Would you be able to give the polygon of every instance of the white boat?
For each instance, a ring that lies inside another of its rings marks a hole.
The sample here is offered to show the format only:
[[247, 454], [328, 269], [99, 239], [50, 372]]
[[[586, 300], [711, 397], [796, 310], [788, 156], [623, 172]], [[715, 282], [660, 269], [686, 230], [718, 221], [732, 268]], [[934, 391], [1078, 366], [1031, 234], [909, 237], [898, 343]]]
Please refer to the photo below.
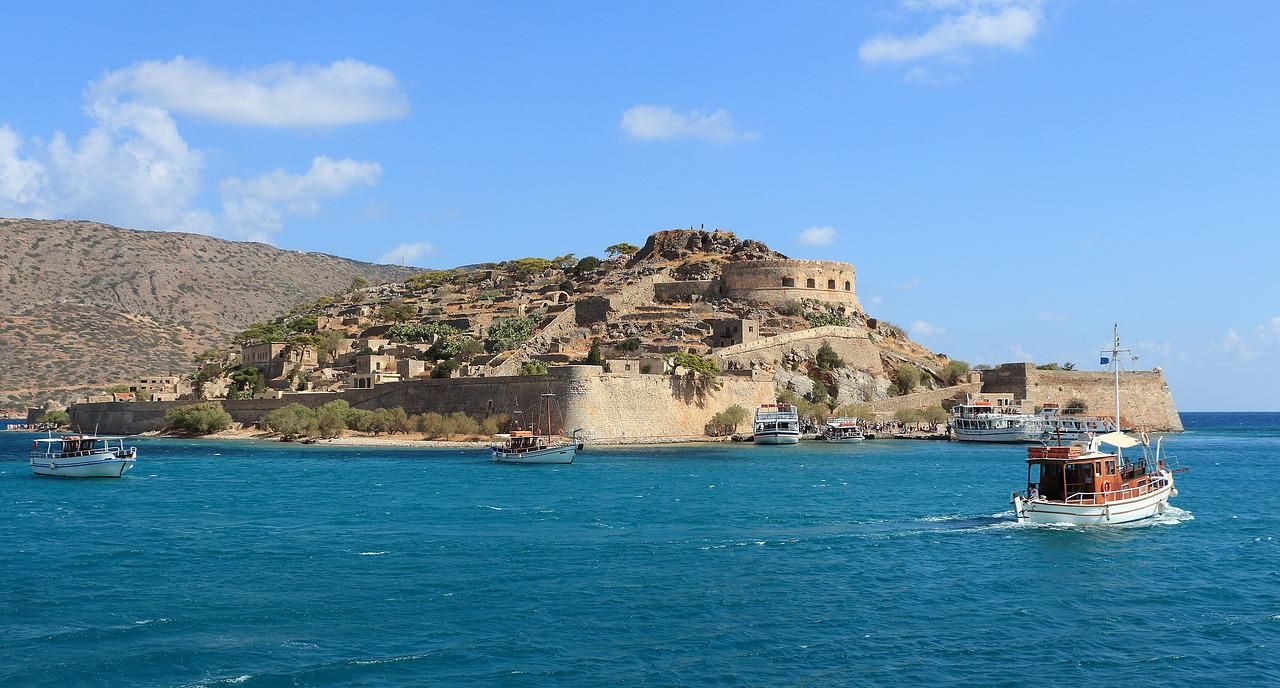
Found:
[[134, 466], [137, 453], [136, 447], [124, 448], [123, 437], [107, 437], [92, 435], [69, 435], [56, 438], [35, 439], [28, 459], [32, 472], [37, 475], [65, 477], [104, 477], [119, 478]]
[[761, 405], [756, 411], [752, 439], [755, 444], [775, 445], [792, 444], [798, 444], [801, 436], [798, 409], [794, 405], [782, 403]]
[[562, 429], [558, 434], [551, 434], [554, 394], [547, 393], [542, 395], [544, 413], [541, 420], [546, 432], [539, 433], [539, 428], [523, 429], [523, 412], [516, 408], [512, 415], [512, 428], [510, 432], [494, 437], [499, 441], [490, 446], [493, 461], [502, 463], [525, 464], [572, 464], [580, 445], [576, 429], [571, 436], [565, 437]]
[[[1154, 454], [1139, 440], [1123, 433], [1113, 432], [1070, 445], [1028, 448], [1027, 492], [1015, 492], [1012, 497], [1015, 514], [1019, 522], [1094, 525], [1126, 523], [1162, 514], [1166, 511], [1170, 497], [1177, 495], [1172, 474], [1162, 450], [1163, 438], [1157, 440]], [[1126, 460], [1122, 449], [1143, 446], [1143, 458], [1137, 461]], [[1116, 448], [1114, 452], [1102, 452], [1102, 444]]]
[[951, 423], [957, 441], [1020, 443], [1025, 442], [1039, 442], [1044, 438], [1044, 421], [1036, 415], [1023, 413], [1019, 407], [1013, 406], [996, 407], [987, 401], [969, 401], [964, 404], [959, 404], [952, 409], [953, 417]]
[[1043, 426], [1043, 440], [1049, 442], [1059, 441], [1072, 442], [1094, 435], [1106, 434], [1117, 430], [1111, 419], [1066, 413], [1055, 404], [1045, 404], [1037, 415]]
[[826, 422], [823, 435], [826, 441], [837, 443], [853, 443], [862, 442], [865, 438], [858, 420], [851, 418], [829, 418]]
[[[1162, 514], [1167, 510], [1169, 499], [1177, 494], [1169, 459], [1163, 451], [1163, 438], [1157, 439], [1154, 448], [1145, 432], [1138, 439], [1117, 430], [1067, 445], [1028, 447], [1026, 491], [1013, 493], [1011, 500], [1018, 522], [1094, 525], [1127, 523]], [[1113, 365], [1115, 384], [1115, 419], [1120, 420], [1119, 371], [1118, 355], [1129, 351], [1120, 348], [1118, 328], [1114, 331], [1112, 348], [1103, 354], [1102, 362]], [[1124, 455], [1123, 450], [1141, 446], [1142, 458], [1136, 461]], [[1103, 445], [1113, 447], [1115, 451], [1103, 451]]]

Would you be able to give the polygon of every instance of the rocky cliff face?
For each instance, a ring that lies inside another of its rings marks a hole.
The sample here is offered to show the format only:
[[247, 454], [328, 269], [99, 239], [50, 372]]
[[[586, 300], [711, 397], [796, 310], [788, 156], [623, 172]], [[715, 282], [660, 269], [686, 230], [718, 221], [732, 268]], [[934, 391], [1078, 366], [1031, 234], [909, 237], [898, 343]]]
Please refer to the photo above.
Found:
[[16, 405], [31, 400], [31, 395], [68, 396], [80, 389], [124, 382], [138, 375], [188, 371], [193, 352], [225, 344], [228, 336], [254, 321], [272, 318], [299, 303], [342, 290], [358, 275], [373, 283], [402, 279], [412, 270], [353, 261], [324, 254], [287, 251], [263, 244], [232, 242], [201, 235], [129, 230], [92, 222], [0, 219], [0, 283], [4, 290], [3, 320], [0, 325], [0, 405]]

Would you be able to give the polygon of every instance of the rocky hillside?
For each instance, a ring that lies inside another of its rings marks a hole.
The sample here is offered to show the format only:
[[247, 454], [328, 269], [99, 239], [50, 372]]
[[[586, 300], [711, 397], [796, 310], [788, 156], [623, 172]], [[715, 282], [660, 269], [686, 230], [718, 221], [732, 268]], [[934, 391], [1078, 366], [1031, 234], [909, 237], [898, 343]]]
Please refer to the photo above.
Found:
[[226, 343], [229, 336], [251, 322], [273, 318], [296, 304], [345, 290], [357, 276], [375, 283], [402, 280], [411, 270], [350, 260], [323, 254], [286, 251], [265, 244], [232, 242], [201, 235], [129, 230], [91, 222], [0, 219], [0, 285], [3, 289], [4, 307], [0, 330], [0, 406], [16, 406], [38, 397], [71, 397], [78, 391], [112, 384], [145, 374], [189, 371], [193, 353]]

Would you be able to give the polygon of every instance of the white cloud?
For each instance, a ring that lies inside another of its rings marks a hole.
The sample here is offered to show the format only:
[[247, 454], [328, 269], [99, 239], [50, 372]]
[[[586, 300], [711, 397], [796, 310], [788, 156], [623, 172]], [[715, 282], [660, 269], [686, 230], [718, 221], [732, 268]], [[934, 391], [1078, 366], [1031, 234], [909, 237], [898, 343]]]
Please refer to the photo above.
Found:
[[108, 73], [90, 87], [90, 97], [97, 101], [126, 100], [174, 112], [232, 124], [256, 126], [333, 126], [405, 117], [409, 110], [408, 99], [400, 89], [396, 77], [387, 69], [354, 60], [340, 60], [328, 65], [278, 63], [234, 73], [213, 66], [201, 60], [179, 56], [167, 61], [145, 61]]
[[421, 257], [434, 255], [436, 251], [435, 246], [429, 242], [424, 241], [412, 243], [401, 243], [379, 257], [379, 262], [390, 264], [396, 264], [411, 265]]
[[382, 174], [381, 166], [375, 162], [354, 161], [349, 159], [335, 160], [317, 155], [306, 173], [300, 175], [287, 172], [281, 169], [247, 180], [233, 177], [224, 180], [219, 187], [223, 203], [223, 227], [235, 237], [263, 241], [282, 228], [284, 217], [288, 215], [313, 215], [318, 212], [321, 200], [343, 195], [357, 187], [375, 185]]
[[620, 126], [624, 133], [632, 139], [647, 141], [693, 138], [726, 145], [741, 140], [750, 141], [760, 138], [758, 132], [738, 132], [728, 112], [722, 108], [710, 113], [693, 110], [681, 113], [668, 106], [638, 105], [623, 111]]
[[[46, 143], [34, 138], [27, 140], [5, 124], [0, 124], [0, 216], [88, 218], [136, 228], [169, 229], [265, 240], [282, 227], [284, 217], [317, 213], [320, 201], [378, 181], [382, 169], [377, 163], [316, 157], [307, 173], [298, 175], [279, 170], [251, 179], [229, 178], [220, 183], [221, 216], [193, 206], [202, 189], [203, 153], [187, 144], [168, 108], [244, 124], [335, 124], [369, 118], [392, 113], [391, 99], [379, 106], [377, 99], [362, 98], [362, 93], [378, 93], [392, 77], [382, 69], [347, 60], [324, 68], [279, 65], [236, 77], [198, 62], [177, 58], [168, 62], [148, 62], [110, 73], [87, 90], [85, 110], [92, 122], [88, 131], [74, 143], [62, 132], [55, 132]], [[239, 116], [219, 111], [199, 93], [205, 87], [231, 100], [250, 100]], [[253, 108], [280, 109], [272, 114], [253, 114]], [[314, 111], [307, 115], [294, 112], [303, 105]], [[294, 104], [290, 98], [315, 101]], [[330, 107], [343, 98], [352, 102]], [[193, 83], [178, 83], [188, 76]], [[363, 76], [369, 83], [355, 84]]]
[[1245, 342], [1241, 336], [1233, 329], [1229, 329], [1227, 334], [1221, 344], [1222, 348], [1227, 352], [1234, 355], [1241, 360], [1251, 360], [1257, 357], [1257, 352]]
[[884, 300], [881, 296], [877, 295], [872, 295], [868, 301], [869, 305], [878, 306], [883, 304]]
[[78, 142], [70, 142], [64, 133], [56, 131], [47, 145], [33, 140], [31, 157], [21, 158], [22, 139], [8, 127], [0, 127], [0, 170], [5, 171], [0, 183], [0, 214], [39, 217], [87, 217], [142, 228], [183, 228], [200, 225], [199, 213], [189, 207], [198, 192], [203, 155], [186, 144], [169, 114], [157, 108], [130, 103], [91, 103], [86, 110], [95, 123]]
[[1035, 357], [1024, 349], [1021, 344], [1014, 344], [1010, 349], [1015, 361], [1034, 361]]
[[1070, 316], [1065, 314], [1047, 311], [1040, 313], [1036, 316], [1038, 320], [1050, 322], [1062, 322], [1070, 320]]
[[945, 334], [946, 330], [923, 320], [916, 320], [909, 328], [912, 335], [926, 337]]
[[1039, 32], [1043, 18], [1040, 0], [968, 0], [949, 2], [903, 2], [904, 9], [942, 15], [924, 32], [911, 35], [882, 34], [864, 41], [859, 47], [859, 58], [868, 64], [912, 62], [932, 58], [963, 58], [970, 50], [985, 48], [1020, 50]]
[[811, 227], [801, 232], [798, 238], [799, 243], [810, 246], [828, 246], [832, 244], [836, 235], [836, 230], [831, 227]]
[[1265, 342], [1280, 341], [1280, 316], [1270, 318], [1256, 329], [1257, 335]]
[[900, 290], [906, 291], [914, 289], [920, 285], [921, 281], [920, 276], [916, 276], [909, 280], [895, 284], [896, 288]]

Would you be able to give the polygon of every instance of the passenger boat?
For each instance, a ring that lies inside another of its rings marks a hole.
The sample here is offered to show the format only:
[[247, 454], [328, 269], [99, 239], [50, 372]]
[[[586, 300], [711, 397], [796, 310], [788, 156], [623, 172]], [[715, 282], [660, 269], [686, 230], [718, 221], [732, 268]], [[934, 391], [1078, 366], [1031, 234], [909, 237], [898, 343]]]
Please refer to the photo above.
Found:
[[798, 444], [801, 436], [798, 410], [795, 405], [783, 403], [761, 405], [756, 411], [752, 439], [755, 444], [779, 445], [786, 444]]
[[[1028, 447], [1028, 472], [1026, 493], [1014, 492], [1011, 499], [1019, 522], [1095, 525], [1129, 522], [1165, 513], [1170, 497], [1177, 495], [1172, 473], [1162, 449], [1163, 438], [1157, 439], [1153, 453], [1148, 444], [1121, 432], [1113, 432], [1069, 445]], [[1134, 462], [1123, 455], [1123, 448], [1142, 447], [1143, 458]], [[1103, 451], [1102, 445], [1114, 446], [1114, 451]]]
[[969, 400], [964, 404], [959, 404], [952, 409], [953, 417], [951, 423], [957, 441], [993, 442], [1016, 443], [1041, 441], [1044, 436], [1044, 422], [1036, 415], [1023, 413], [1019, 407], [1011, 406], [997, 408], [987, 401], [975, 401]]
[[1098, 435], [1113, 432], [1117, 429], [1110, 419], [1098, 417], [1070, 414], [1064, 414], [1056, 404], [1045, 404], [1037, 415], [1043, 425], [1044, 431], [1043, 440], [1051, 442], [1057, 440], [1072, 442], [1085, 438], [1090, 435]]
[[125, 448], [123, 444], [124, 438], [89, 435], [69, 435], [56, 438], [34, 439], [29, 458], [29, 464], [33, 473], [37, 475], [67, 477], [106, 477], [119, 478], [134, 466], [137, 453], [136, 447]]
[[[1126, 523], [1162, 514], [1167, 510], [1169, 499], [1177, 494], [1169, 459], [1163, 451], [1163, 438], [1157, 439], [1153, 448], [1145, 432], [1139, 439], [1117, 430], [1068, 445], [1029, 447], [1027, 458], [1027, 486], [1025, 492], [1014, 491], [1011, 499], [1018, 522], [1094, 525]], [[1116, 409], [1115, 420], [1120, 418], [1118, 354], [1128, 351], [1120, 348], [1117, 328], [1111, 352], [1104, 352], [1103, 362], [1114, 365]], [[1142, 458], [1135, 461], [1122, 452], [1141, 446]], [[1103, 445], [1112, 447], [1114, 451], [1103, 451]]]
[[829, 418], [825, 424], [824, 437], [826, 441], [840, 443], [853, 443], [862, 442], [865, 437], [857, 419], [849, 418]]
[[516, 408], [512, 415], [512, 426], [509, 432], [495, 437], [500, 441], [490, 446], [493, 461], [504, 463], [527, 464], [571, 464], [581, 446], [577, 438], [577, 430], [570, 436], [565, 436], [563, 429], [557, 434], [552, 434], [554, 393], [542, 394], [542, 407], [544, 411], [541, 421], [542, 429], [536, 425], [528, 429], [524, 428], [523, 412]]

